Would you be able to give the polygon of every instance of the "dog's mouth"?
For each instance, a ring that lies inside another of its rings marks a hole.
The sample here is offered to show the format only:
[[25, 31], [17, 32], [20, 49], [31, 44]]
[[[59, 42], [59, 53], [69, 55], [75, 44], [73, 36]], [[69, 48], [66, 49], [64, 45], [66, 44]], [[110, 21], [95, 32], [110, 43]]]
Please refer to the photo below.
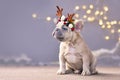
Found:
[[64, 38], [62, 37], [58, 37], [56, 38], [60, 41], [64, 41]]

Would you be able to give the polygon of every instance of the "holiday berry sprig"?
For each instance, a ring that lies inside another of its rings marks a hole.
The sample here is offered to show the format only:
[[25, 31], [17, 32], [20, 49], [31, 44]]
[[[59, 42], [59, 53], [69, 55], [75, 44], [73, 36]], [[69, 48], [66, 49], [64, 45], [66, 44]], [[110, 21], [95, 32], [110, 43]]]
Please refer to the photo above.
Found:
[[73, 27], [75, 27], [73, 21], [74, 23], [74, 19], [72, 19], [75, 14], [74, 13], [72, 14], [68, 14], [68, 15], [67, 19], [64, 15], [62, 15], [63, 8], [59, 8], [59, 6], [57, 6], [57, 11], [56, 16], [58, 16], [58, 20], [57, 25], [59, 22], [62, 26], [64, 24], [65, 25], [71, 29], [71, 31], [74, 31], [75, 28]]

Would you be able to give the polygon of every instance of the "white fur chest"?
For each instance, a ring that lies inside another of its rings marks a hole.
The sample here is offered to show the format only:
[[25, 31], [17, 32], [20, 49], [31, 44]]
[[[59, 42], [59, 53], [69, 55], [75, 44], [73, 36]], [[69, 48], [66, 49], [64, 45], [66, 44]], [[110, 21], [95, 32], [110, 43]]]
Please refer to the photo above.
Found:
[[81, 59], [81, 57], [79, 53], [75, 47], [73, 46], [68, 46], [66, 49], [66, 50], [64, 55], [67, 61], [67, 62], [72, 63], [78, 63]]
[[73, 47], [69, 47], [67, 50], [67, 54], [68, 53], [74, 54], [76, 51], [77, 50]]

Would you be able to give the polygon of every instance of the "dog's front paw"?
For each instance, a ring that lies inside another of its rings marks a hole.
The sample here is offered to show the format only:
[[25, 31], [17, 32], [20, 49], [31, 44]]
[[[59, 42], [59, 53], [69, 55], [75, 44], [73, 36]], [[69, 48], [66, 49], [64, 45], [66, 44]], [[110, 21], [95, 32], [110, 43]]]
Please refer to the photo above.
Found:
[[83, 72], [80, 70], [75, 70], [74, 73], [77, 74], [81, 74]]
[[87, 76], [91, 75], [90, 71], [88, 70], [85, 71], [84, 69], [81, 74], [83, 76]]
[[61, 75], [65, 74], [65, 70], [62, 70], [60, 68], [57, 72], [58, 75]]

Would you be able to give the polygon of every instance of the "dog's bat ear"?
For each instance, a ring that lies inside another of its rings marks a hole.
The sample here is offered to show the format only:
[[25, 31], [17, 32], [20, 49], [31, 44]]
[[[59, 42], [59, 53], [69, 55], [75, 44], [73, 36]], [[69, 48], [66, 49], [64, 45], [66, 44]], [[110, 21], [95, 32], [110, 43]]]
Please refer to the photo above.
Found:
[[78, 32], [80, 32], [82, 30], [84, 23], [84, 21], [82, 20], [77, 20], [74, 22], [75, 26], [75, 30]]

